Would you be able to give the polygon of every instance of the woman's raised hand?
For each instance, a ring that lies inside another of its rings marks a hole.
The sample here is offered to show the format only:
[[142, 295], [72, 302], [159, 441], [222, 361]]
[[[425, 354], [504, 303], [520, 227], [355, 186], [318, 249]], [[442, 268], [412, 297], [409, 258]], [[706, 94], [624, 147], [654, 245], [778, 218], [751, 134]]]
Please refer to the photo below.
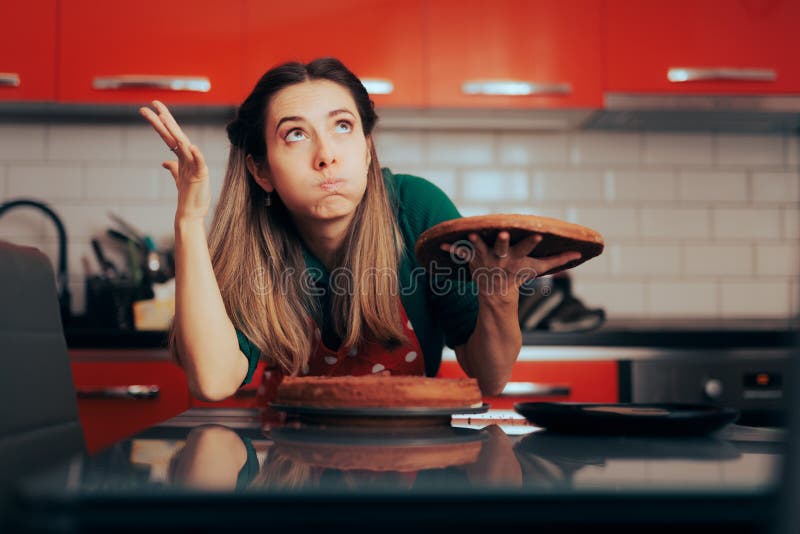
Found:
[[164, 104], [156, 100], [152, 102], [153, 109], [143, 107], [139, 109], [140, 114], [150, 123], [163, 140], [169, 149], [175, 153], [179, 160], [163, 161], [162, 166], [171, 172], [178, 191], [178, 202], [176, 214], [176, 220], [188, 218], [204, 218], [208, 213], [210, 202], [209, 172], [203, 156], [198, 147], [192, 144]]

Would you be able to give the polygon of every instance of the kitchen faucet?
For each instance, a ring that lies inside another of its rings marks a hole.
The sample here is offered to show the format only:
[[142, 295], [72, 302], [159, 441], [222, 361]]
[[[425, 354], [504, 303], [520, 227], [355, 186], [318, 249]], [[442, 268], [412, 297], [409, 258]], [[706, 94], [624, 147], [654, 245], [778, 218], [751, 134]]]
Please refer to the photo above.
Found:
[[71, 317], [71, 297], [68, 286], [67, 263], [67, 237], [65, 228], [62, 222], [56, 213], [48, 206], [44, 203], [39, 201], [28, 199], [14, 199], [0, 204], [0, 217], [12, 208], [21, 207], [29, 207], [36, 208], [45, 213], [53, 222], [57, 229], [59, 242], [59, 247], [57, 271], [57, 278], [59, 286], [59, 293], [58, 297], [62, 323], [66, 323]]

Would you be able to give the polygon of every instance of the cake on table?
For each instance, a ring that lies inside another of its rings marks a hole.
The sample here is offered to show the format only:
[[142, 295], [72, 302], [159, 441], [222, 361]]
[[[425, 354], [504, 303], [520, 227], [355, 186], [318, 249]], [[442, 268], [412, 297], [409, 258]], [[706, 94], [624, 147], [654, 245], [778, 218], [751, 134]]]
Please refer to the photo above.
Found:
[[412, 376], [366, 375], [364, 376], [329, 376], [285, 377], [278, 388], [275, 403], [280, 405], [325, 408], [389, 408], [412, 407], [445, 408], [478, 407], [482, 406], [482, 396], [476, 380], [471, 378], [447, 379]]

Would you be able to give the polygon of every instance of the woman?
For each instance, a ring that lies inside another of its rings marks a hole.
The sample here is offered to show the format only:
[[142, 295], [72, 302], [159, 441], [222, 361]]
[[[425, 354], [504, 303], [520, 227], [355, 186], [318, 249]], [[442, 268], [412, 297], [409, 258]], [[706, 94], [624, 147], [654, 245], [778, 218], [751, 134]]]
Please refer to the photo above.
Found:
[[266, 375], [297, 374], [436, 374], [444, 343], [453, 348], [466, 374], [476, 378], [484, 395], [499, 394], [507, 381], [522, 343], [517, 314], [519, 287], [530, 273], [565, 263], [577, 257], [575, 252], [538, 260], [527, 257], [540, 239], [534, 235], [510, 247], [508, 232], [501, 232], [491, 248], [476, 235], [470, 236], [472, 247], [442, 245], [475, 269], [488, 269], [501, 274], [442, 289], [425, 278], [421, 281], [412, 246], [421, 232], [437, 223], [461, 216], [443, 191], [423, 179], [381, 170], [371, 135], [378, 116], [361, 81], [334, 58], [322, 58], [308, 64], [288, 63], [265, 72], [226, 129], [231, 145], [226, 176], [207, 242], [204, 224], [210, 201], [208, 172], [201, 151], [191, 143], [162, 103], [140, 110], [178, 159], [163, 164], [172, 174], [179, 192], [175, 221], [176, 311], [170, 338], [171, 351], [185, 369], [192, 394], [209, 402], [226, 398], [250, 380], [260, 356], [275, 367]]

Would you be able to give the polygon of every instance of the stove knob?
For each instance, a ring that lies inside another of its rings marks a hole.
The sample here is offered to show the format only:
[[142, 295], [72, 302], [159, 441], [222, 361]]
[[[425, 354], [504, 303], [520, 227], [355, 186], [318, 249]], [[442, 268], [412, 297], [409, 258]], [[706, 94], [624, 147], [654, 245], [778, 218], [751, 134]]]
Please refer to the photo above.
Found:
[[704, 385], [704, 390], [705, 396], [709, 399], [713, 400], [717, 400], [721, 398], [723, 391], [723, 387], [722, 382], [718, 379], [711, 378], [707, 380]]

